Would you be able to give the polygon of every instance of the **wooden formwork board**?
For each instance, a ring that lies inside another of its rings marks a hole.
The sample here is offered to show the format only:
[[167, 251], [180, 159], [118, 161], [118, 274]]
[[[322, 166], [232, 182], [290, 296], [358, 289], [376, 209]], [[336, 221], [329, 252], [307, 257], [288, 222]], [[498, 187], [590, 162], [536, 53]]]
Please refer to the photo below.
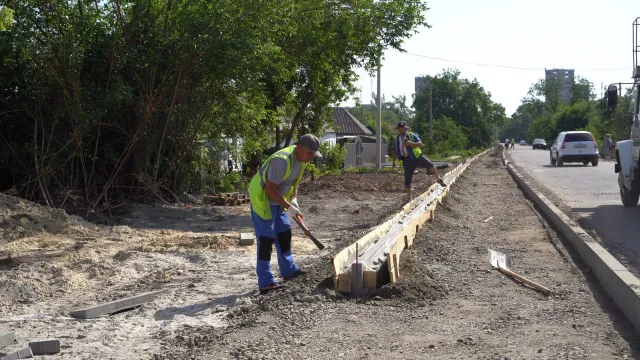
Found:
[[[334, 288], [342, 292], [351, 292], [351, 276], [349, 272], [351, 264], [355, 262], [356, 257], [361, 257], [367, 249], [373, 246], [381, 246], [384, 244], [377, 244], [379, 239], [404, 217], [413, 210], [422, 201], [440, 188], [439, 184], [433, 184], [429, 189], [408, 203], [393, 217], [375, 228], [356, 242], [347, 247], [333, 257], [332, 262], [334, 274]], [[457, 170], [461, 169], [462, 163], [453, 170], [444, 176], [451, 177]], [[360, 250], [356, 256], [356, 248]], [[376, 283], [383, 280], [377, 279]]]
[[[473, 161], [490, 150], [490, 149], [457, 165], [453, 170], [444, 175], [445, 181], [448, 185], [437, 197], [423, 213], [412, 219], [395, 237], [395, 242], [389, 251], [385, 253], [387, 259], [378, 270], [364, 269], [363, 274], [363, 288], [375, 289], [388, 282], [395, 283], [399, 277], [399, 259], [403, 250], [412, 246], [416, 235], [425, 222], [434, 220], [436, 207], [449, 192], [451, 186]], [[343, 292], [351, 292], [351, 282], [350, 265], [355, 262], [356, 258], [361, 258], [368, 248], [375, 245], [383, 249], [382, 244], [377, 244], [381, 237], [387, 233], [396, 224], [426, 198], [439, 188], [439, 184], [433, 184], [429, 189], [408, 203], [394, 216], [378, 226], [361, 238], [332, 257], [332, 263], [334, 274], [334, 286], [336, 290]], [[359, 253], [355, 254], [357, 246]]]
[[[419, 217], [413, 220], [413, 222], [407, 225], [407, 229], [409, 232], [413, 232], [412, 238], [414, 238], [417, 233], [427, 220], [433, 221], [437, 204], [441, 204], [445, 196], [449, 193], [451, 186], [457, 179], [475, 159], [487, 152], [487, 151], [475, 156], [469, 161], [462, 164], [455, 169], [453, 176], [448, 183], [447, 189], [446, 187], [427, 210]], [[394, 283], [399, 279], [400, 273], [399, 274], [400, 263], [399, 259], [402, 252], [405, 248], [409, 248], [408, 239], [406, 234], [404, 238], [401, 236], [396, 239], [396, 244], [387, 255], [387, 264], [388, 278], [390, 283]], [[383, 284], [375, 284], [379, 286]]]

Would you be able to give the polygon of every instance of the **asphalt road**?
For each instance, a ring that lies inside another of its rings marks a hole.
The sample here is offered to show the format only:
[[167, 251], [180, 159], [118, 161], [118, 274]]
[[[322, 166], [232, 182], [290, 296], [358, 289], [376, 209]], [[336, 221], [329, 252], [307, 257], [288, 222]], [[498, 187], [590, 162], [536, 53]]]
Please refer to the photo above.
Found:
[[600, 160], [597, 167], [587, 166], [580, 164], [568, 164], [561, 167], [550, 165], [548, 150], [532, 150], [532, 146], [524, 146], [516, 145], [513, 150], [508, 150], [508, 155], [512, 161], [540, 184], [556, 195], [562, 202], [576, 213], [581, 216], [586, 226], [595, 230], [600, 238], [602, 244], [608, 251], [629, 268], [636, 276], [640, 276], [640, 206], [636, 208], [625, 208], [621, 203], [617, 181], [617, 176], [614, 172], [614, 161], [608, 162]]

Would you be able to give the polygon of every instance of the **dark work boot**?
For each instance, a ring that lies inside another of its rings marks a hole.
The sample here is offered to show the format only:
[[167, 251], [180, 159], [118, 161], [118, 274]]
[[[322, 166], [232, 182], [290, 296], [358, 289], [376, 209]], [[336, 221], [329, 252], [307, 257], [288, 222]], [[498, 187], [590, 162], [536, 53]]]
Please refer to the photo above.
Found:
[[281, 284], [276, 283], [272, 283], [272, 284], [265, 287], [259, 289], [261, 295], [264, 295], [270, 292], [271, 291], [283, 289], [286, 286]]
[[286, 281], [290, 281], [300, 276], [302, 276], [306, 274], [307, 272], [303, 270], [299, 269], [299, 270], [295, 272], [295, 273], [290, 276], [282, 278]]

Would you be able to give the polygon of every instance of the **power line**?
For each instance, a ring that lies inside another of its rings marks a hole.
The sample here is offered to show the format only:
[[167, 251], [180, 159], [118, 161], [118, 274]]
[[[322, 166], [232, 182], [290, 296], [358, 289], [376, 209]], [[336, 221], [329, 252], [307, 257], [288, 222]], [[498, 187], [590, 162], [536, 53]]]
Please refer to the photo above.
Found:
[[[457, 60], [443, 58], [424, 55], [388, 49], [388, 51], [404, 54], [412, 56], [442, 61], [449, 62], [466, 64], [478, 66], [509, 69], [516, 70], [534, 71], [538, 71], [547, 70], [544, 68], [539, 68], [523, 67], [503, 65], [488, 64]], [[573, 69], [579, 71], [615, 71], [628, 70], [625, 68], [611, 68], [607, 69]]]

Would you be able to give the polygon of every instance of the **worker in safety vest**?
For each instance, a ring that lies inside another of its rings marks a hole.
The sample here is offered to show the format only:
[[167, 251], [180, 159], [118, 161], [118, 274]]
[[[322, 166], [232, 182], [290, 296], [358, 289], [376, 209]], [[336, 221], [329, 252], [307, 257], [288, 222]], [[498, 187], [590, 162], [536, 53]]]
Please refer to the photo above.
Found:
[[278, 151], [268, 158], [252, 179], [249, 188], [249, 194], [251, 206], [251, 216], [257, 240], [257, 261], [256, 270], [260, 292], [264, 294], [283, 287], [275, 279], [270, 267], [272, 248], [275, 243], [280, 274], [285, 281], [303, 275], [304, 271], [299, 268], [294, 261], [291, 249], [292, 234], [290, 221], [287, 216], [287, 212], [293, 217], [302, 216], [297, 200], [297, 189], [307, 164], [315, 156], [322, 157], [319, 151], [320, 141], [315, 135], [307, 134], [300, 138], [297, 145], [291, 146]]
[[439, 175], [437, 170], [431, 161], [424, 156], [421, 149], [424, 146], [417, 134], [407, 131], [407, 126], [405, 121], [400, 121], [397, 126], [399, 134], [396, 138], [396, 153], [393, 157], [393, 168], [396, 169], [396, 155], [400, 160], [401, 164], [404, 169], [404, 180], [405, 190], [410, 201], [411, 198], [411, 187], [414, 171], [419, 167], [427, 169], [427, 175], [430, 172], [438, 178], [437, 182], [442, 186], [446, 188], [446, 185]]

